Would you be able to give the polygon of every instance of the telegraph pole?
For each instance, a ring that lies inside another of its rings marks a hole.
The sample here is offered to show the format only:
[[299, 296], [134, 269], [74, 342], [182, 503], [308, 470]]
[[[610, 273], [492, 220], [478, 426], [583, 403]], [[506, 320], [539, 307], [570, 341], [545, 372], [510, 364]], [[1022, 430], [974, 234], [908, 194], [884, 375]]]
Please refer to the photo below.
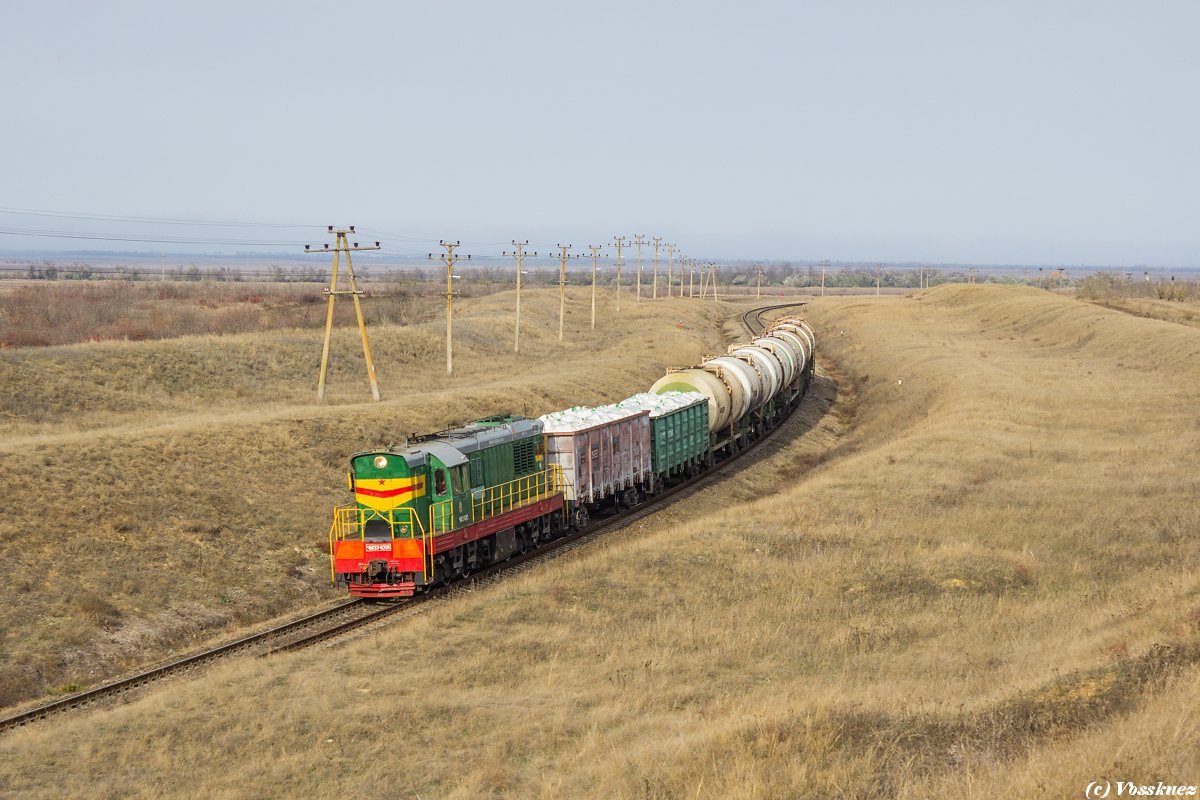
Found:
[[[517, 248], [514, 252], [502, 252], [502, 256], [515, 257], [517, 261], [516, 294], [516, 308], [515, 327], [514, 352], [519, 352], [520, 305], [521, 291], [522, 259], [524, 255], [523, 248], [528, 245], [528, 241], [520, 242], [512, 240], [513, 245]], [[529, 255], [536, 256], [536, 252]]]
[[604, 245], [590, 245], [588, 246], [592, 251], [591, 255], [593, 262], [592, 282], [591, 305], [591, 328], [595, 329], [596, 291], [597, 261], [599, 251]]
[[821, 296], [825, 296], [825, 283], [826, 265], [826, 261], [822, 261], [821, 265], [822, 269], [821, 288]]
[[[335, 256], [330, 287], [326, 291], [329, 297], [326, 328], [324, 338], [321, 367], [318, 388], [318, 398], [323, 399], [325, 387], [332, 327], [335, 297], [339, 294], [350, 294], [353, 298], [364, 349], [364, 354], [372, 390], [373, 400], [379, 401], [380, 397], [363, 318], [359, 297], [363, 292], [357, 289], [350, 256], [351, 250], [380, 250], [379, 241], [372, 247], [360, 247], [356, 241], [351, 249], [346, 235], [354, 233], [354, 226], [350, 226], [348, 230], [334, 230], [333, 226], [328, 226], [328, 232], [336, 235], [335, 247], [330, 249], [327, 243], [322, 249], [312, 250], [306, 244], [305, 253], [334, 252]], [[337, 286], [339, 263], [339, 256], [344, 251], [346, 255], [346, 265], [350, 289], [346, 291], [338, 291]]]
[[696, 264], [695, 259], [688, 258], [687, 260], [689, 268], [689, 298], [695, 298], [695, 285], [694, 281]]
[[[447, 251], [446, 255], [435, 257], [431, 252], [428, 256], [429, 260], [439, 260], [446, 264], [447, 270], [447, 283], [446, 294], [447, 304], [446, 351], [447, 375], [452, 374], [452, 298], [456, 294], [453, 290], [452, 281], [454, 277], [452, 267], [455, 262], [463, 259], [463, 256], [454, 257], [453, 250], [461, 245], [458, 241], [450, 243], [440, 239], [439, 245], [445, 247]], [[472, 257], [468, 255], [464, 258], [468, 260]]]
[[711, 275], [711, 286], [714, 300], [717, 300], [717, 266], [715, 262], [710, 262], [709, 266]]
[[882, 264], [877, 262], [877, 297], [880, 293], [880, 285]]
[[623, 246], [628, 246], [624, 241], [624, 237], [613, 237], [616, 241], [617, 254], [616, 263], [617, 274], [616, 279], [616, 311], [620, 312], [621, 270], [621, 252]]
[[[673, 268], [673, 254], [676, 244], [668, 244], [669, 252], [668, 273], [667, 290], [667, 295], [669, 299], [671, 297]], [[682, 279], [681, 281], [681, 298], [682, 296]]]
[[757, 270], [757, 290], [756, 299], [761, 299], [761, 281], [763, 273], [763, 264], [759, 261], [756, 266]]
[[641, 246], [646, 238], [644, 235], [636, 235], [637, 253], [637, 301], [640, 302], [640, 293], [642, 282], [642, 267]]
[[700, 293], [699, 298], [704, 300], [707, 277], [707, 265], [700, 265], [701, 277]]
[[560, 275], [560, 316], [559, 337], [560, 343], [563, 339], [563, 334], [565, 310], [565, 287], [566, 280], [565, 269], [568, 258], [580, 258], [580, 255], [569, 256], [566, 251], [573, 246], [569, 244], [565, 246], [560, 244], [555, 246], [561, 249], [561, 261], [562, 265]]
[[653, 240], [655, 248], [654, 261], [654, 282], [652, 295], [652, 299], [657, 299], [657, 286], [658, 270], [659, 250], [661, 237], [654, 237]]

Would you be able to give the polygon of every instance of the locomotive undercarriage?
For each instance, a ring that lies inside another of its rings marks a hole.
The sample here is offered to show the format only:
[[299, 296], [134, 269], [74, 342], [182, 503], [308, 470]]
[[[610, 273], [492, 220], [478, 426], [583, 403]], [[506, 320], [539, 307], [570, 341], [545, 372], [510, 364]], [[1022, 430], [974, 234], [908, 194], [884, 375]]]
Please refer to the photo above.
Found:
[[[467, 577], [474, 572], [525, 553], [563, 535], [566, 530], [561, 512], [552, 512], [488, 536], [459, 546], [434, 556], [434, 579], [429, 585], [434, 585]], [[417, 575], [418, 582], [422, 576]]]

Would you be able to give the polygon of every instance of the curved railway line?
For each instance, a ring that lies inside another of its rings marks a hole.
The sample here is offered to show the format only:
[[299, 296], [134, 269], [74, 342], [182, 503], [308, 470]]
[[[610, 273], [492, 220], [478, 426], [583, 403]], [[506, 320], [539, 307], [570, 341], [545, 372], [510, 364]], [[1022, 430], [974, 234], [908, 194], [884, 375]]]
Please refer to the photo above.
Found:
[[[406, 616], [428, 602], [450, 598], [584, 545], [607, 530], [641, 518], [675, 497], [713, 479], [722, 470], [755, 450], [784, 426], [778, 425], [741, 450], [717, 462], [699, 474], [615, 515], [597, 520], [583, 529], [546, 544], [536, 550], [480, 571], [467, 578], [382, 608], [359, 598], [193, 655], [184, 657], [23, 712], [0, 719], [0, 733], [65, 712], [86, 708], [170, 676], [192, 671], [212, 662], [238, 654], [261, 657], [297, 650], [339, 637], [395, 615]], [[774, 310], [805, 305], [799, 302], [751, 309], [741, 316], [752, 337], [764, 329], [763, 315]]]
[[[797, 307], [806, 305], [808, 301], [801, 301], [797, 302], [781, 304], [751, 309], [742, 315], [743, 323], [752, 336], [757, 334], [765, 329], [766, 325], [762, 319], [762, 315], [770, 311], [780, 309]], [[753, 314], [754, 322], [752, 325], [750, 319]]]

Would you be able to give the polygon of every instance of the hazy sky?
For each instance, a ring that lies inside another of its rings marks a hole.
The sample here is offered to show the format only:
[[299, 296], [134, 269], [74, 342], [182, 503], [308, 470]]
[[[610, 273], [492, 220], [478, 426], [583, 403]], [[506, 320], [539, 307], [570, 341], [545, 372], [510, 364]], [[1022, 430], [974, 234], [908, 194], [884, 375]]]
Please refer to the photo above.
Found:
[[[425, 253], [438, 238], [461, 239], [482, 255], [515, 238], [579, 246], [637, 234], [665, 237], [690, 254], [715, 257], [1007, 263], [1200, 266], [1200, 3], [670, 3], [469, 2], [373, 3], [4, 3], [0, 39], [0, 208], [282, 224], [349, 225], [386, 232], [390, 253]], [[171, 227], [0, 213], [0, 230], [30, 229], [319, 243], [318, 229]], [[0, 249], [157, 249], [159, 245], [2, 236]], [[176, 244], [167, 249], [202, 251], [245, 247]]]

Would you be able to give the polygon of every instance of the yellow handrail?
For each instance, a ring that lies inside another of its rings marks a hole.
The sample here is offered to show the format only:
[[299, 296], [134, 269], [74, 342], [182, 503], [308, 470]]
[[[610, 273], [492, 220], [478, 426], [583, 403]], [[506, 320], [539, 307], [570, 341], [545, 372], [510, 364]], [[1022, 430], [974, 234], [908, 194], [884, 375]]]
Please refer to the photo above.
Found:
[[[423, 543], [423, 569], [426, 579], [432, 571], [431, 531], [427, 531], [419, 516], [412, 507], [402, 507], [383, 512], [367, 508], [359, 508], [355, 502], [335, 508], [334, 519], [330, 532], [331, 580], [337, 580], [334, 562], [335, 542], [356, 539], [362, 541], [366, 523], [373, 519], [381, 519], [386, 521], [392, 534], [392, 540], [400, 539], [419, 538]], [[396, 535], [396, 526], [400, 526], [400, 536]]]
[[453, 499], [430, 505], [430, 531], [434, 533], [444, 533], [453, 529], [454, 516], [453, 507]]
[[472, 520], [477, 521], [513, 510], [543, 499], [563, 491], [566, 485], [561, 466], [554, 464], [543, 470], [484, 490], [472, 497]]

